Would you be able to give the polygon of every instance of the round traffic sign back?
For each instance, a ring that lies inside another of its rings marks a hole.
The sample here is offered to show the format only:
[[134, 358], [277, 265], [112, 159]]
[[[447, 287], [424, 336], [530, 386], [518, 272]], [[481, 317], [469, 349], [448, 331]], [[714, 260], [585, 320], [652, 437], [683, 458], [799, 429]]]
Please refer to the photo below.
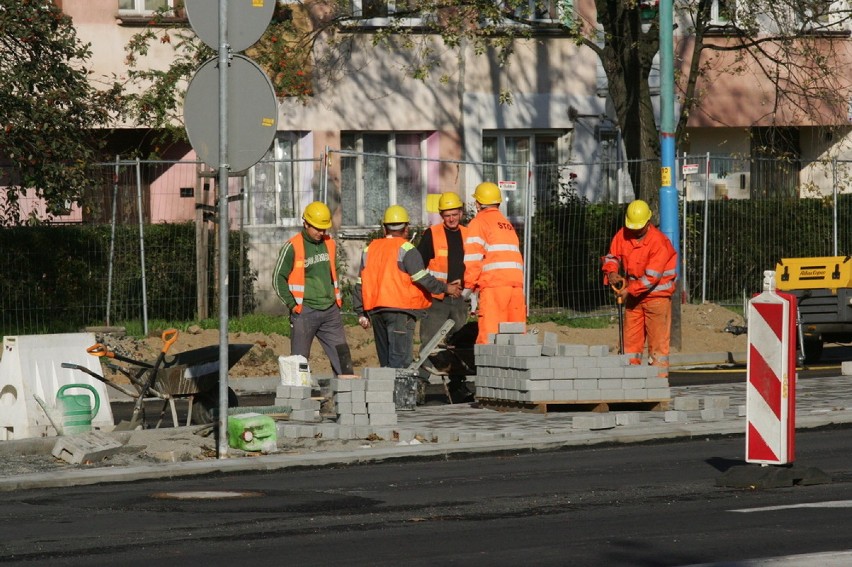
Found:
[[[242, 171], [256, 164], [269, 150], [277, 129], [278, 104], [273, 85], [260, 67], [248, 58], [241, 55], [234, 55], [227, 70], [227, 127], [228, 163], [232, 172]], [[201, 159], [212, 168], [216, 169], [220, 166], [219, 145], [220, 136], [219, 121], [219, 79], [218, 58], [214, 57], [203, 63], [196, 72], [188, 87], [184, 102], [184, 117], [185, 127], [191, 144]]]
[[[235, 52], [243, 51], [258, 41], [270, 23], [275, 8], [276, 0], [226, 0], [226, 18], [227, 40], [231, 50]], [[184, 0], [184, 4], [191, 27], [202, 41], [214, 50], [219, 51], [219, 2], [214, 0]]]

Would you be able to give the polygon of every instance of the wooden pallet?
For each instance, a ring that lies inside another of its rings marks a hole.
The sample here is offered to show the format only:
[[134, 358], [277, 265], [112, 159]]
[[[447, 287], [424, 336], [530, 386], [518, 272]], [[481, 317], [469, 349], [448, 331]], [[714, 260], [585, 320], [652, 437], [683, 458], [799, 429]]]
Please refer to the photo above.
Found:
[[669, 409], [670, 399], [634, 400], [619, 400], [549, 401], [527, 402], [488, 398], [476, 398], [480, 407], [501, 411], [518, 411], [535, 413], [564, 412], [596, 412], [600, 413], [611, 411], [663, 411]]

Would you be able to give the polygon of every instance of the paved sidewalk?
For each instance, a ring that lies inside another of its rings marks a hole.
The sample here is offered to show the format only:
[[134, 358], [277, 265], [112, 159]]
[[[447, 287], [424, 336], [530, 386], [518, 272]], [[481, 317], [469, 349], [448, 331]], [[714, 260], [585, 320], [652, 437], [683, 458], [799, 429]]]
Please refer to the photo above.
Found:
[[[442, 456], [458, 453], [477, 453], [557, 449], [561, 447], [613, 443], [629, 443], [653, 440], [712, 435], [744, 434], [745, 383], [672, 387], [673, 406], [682, 405], [701, 408], [687, 410], [676, 416], [664, 411], [612, 411], [617, 424], [589, 424], [589, 417], [608, 415], [565, 411], [547, 413], [503, 412], [473, 407], [469, 404], [421, 406], [415, 410], [398, 412], [398, 425], [394, 428], [396, 439], [381, 441], [350, 440], [346, 442], [318, 441], [299, 451], [287, 450], [294, 442], [279, 434], [282, 452], [261, 456], [230, 455], [224, 459], [211, 458], [186, 462], [68, 469], [0, 478], [0, 492], [21, 489], [65, 486], [254, 470], [264, 470]], [[852, 375], [797, 381], [796, 429], [813, 428], [831, 424], [852, 423]], [[55, 442], [54, 438], [0, 442], [0, 454], [18, 454], [43, 447], [48, 455]], [[728, 406], [714, 416], [702, 416], [701, 410], [709, 400], [722, 401], [727, 398]], [[281, 433], [286, 422], [278, 425]]]

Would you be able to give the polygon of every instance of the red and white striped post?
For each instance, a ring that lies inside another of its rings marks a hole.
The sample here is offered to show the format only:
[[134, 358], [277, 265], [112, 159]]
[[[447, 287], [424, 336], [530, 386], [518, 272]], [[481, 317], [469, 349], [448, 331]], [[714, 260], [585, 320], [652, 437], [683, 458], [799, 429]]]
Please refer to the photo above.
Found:
[[756, 295], [749, 301], [748, 314], [748, 338], [746, 415], [747, 421], [746, 444], [746, 461], [750, 463], [772, 464], [779, 465], [790, 463], [794, 460], [795, 436], [796, 330], [796, 297], [790, 294], [775, 292], [775, 271], [765, 271], [764, 276], [764, 291]]

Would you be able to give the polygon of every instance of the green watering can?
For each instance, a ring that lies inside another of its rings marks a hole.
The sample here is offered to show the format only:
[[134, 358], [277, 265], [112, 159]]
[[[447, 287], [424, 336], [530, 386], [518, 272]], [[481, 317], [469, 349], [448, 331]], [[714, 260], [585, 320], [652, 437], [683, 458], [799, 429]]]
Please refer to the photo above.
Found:
[[[34, 396], [36, 400], [41, 406], [60, 435], [73, 435], [92, 431], [92, 419], [97, 415], [100, 405], [99, 395], [93, 386], [86, 384], [68, 384], [59, 388], [56, 397], [56, 408], [50, 408], [39, 396]], [[87, 394], [66, 394], [65, 392], [71, 389], [88, 389], [91, 393], [91, 397]], [[92, 399], [95, 403], [92, 409]]]

